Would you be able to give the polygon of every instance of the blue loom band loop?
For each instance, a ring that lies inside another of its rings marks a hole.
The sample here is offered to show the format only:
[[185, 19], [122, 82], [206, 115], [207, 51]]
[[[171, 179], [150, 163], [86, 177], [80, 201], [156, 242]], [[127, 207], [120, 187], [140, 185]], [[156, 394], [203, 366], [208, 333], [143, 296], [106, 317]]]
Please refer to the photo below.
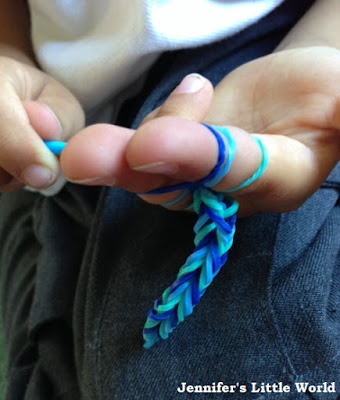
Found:
[[[236, 150], [236, 144], [235, 140], [228, 129], [224, 127], [213, 126], [205, 125], [215, 136], [218, 142], [219, 154], [222, 150], [224, 153], [223, 162], [222, 166], [217, 163], [218, 170], [213, 178], [210, 173], [204, 180], [205, 180], [204, 186], [211, 188], [211, 187], [215, 186], [226, 176], [230, 169], [235, 156]], [[220, 140], [223, 140], [221, 136], [222, 134], [226, 138], [228, 145], [228, 155], [226, 161], [225, 150], [225, 145], [220, 143]]]

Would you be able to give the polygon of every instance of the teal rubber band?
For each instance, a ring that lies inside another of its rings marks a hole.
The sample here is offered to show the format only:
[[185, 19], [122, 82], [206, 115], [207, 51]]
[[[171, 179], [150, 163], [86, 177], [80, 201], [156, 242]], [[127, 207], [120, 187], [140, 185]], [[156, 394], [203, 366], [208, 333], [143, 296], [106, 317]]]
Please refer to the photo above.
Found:
[[232, 193], [239, 190], [249, 186], [250, 185], [260, 177], [261, 177], [268, 164], [268, 153], [266, 148], [258, 137], [254, 137], [254, 139], [258, 144], [260, 148], [262, 157], [260, 166], [259, 167], [255, 173], [249, 178], [239, 185], [229, 190], [223, 192], [226, 193]]
[[66, 145], [66, 142], [54, 141], [44, 141], [45, 144], [51, 152], [57, 156], [60, 156]]
[[169, 207], [175, 204], [176, 204], [186, 197], [189, 193], [190, 195], [190, 190], [186, 189], [184, 189], [176, 198], [170, 201], [163, 203], [162, 204], [163, 207]]

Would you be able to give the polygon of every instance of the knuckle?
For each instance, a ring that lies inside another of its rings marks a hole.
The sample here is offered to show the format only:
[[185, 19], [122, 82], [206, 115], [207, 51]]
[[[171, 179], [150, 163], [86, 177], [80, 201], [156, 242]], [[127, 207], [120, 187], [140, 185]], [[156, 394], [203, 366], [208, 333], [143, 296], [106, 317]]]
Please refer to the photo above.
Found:
[[27, 83], [27, 70], [31, 67], [13, 59], [6, 57], [0, 56], [0, 84], [2, 90], [8, 90], [15, 91], [21, 98], [25, 98], [28, 94], [29, 86]]
[[24, 185], [18, 181], [11, 175], [4, 170], [5, 169], [0, 168], [0, 193], [10, 192], [16, 190], [20, 189]]
[[52, 79], [51, 80], [42, 93], [40, 99], [52, 109], [58, 117], [62, 128], [63, 136], [67, 138], [67, 137], [71, 136], [80, 130], [85, 126], [85, 113], [81, 105], [75, 96], [66, 88], [60, 83]]
[[182, 117], [188, 116], [190, 110], [185, 109], [187, 108], [181, 107], [177, 104], [178, 103], [174, 104], [170, 102], [161, 107], [157, 114], [157, 117], [166, 116], [184, 116]]

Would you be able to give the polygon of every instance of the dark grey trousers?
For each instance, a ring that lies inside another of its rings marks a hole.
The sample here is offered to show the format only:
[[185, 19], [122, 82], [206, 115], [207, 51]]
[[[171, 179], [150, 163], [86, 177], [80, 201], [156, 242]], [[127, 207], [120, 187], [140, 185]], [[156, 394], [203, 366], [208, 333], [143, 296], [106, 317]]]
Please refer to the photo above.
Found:
[[[235, 241], [227, 264], [215, 280], [190, 318], [178, 327], [167, 341], [158, 344], [149, 350], [143, 350], [142, 331], [147, 312], [152, 303], [173, 280], [178, 270], [192, 249], [194, 216], [145, 204], [134, 195], [115, 189], [86, 188], [70, 184], [57, 196], [49, 198], [23, 191], [0, 196], [0, 266], [3, 315], [9, 349], [8, 400], [96, 400], [245, 399], [320, 399], [335, 400], [340, 390], [340, 264], [339, 260], [340, 226], [339, 190], [340, 170], [339, 165], [320, 189], [299, 210], [284, 214], [262, 214], [238, 221]], [[135, 127], [147, 113], [162, 102], [185, 74], [192, 72], [202, 73], [216, 83], [240, 64], [269, 53], [313, 1], [287, 2], [262, 21], [229, 40], [205, 47], [165, 54], [152, 69], [142, 93], [123, 106], [118, 123]], [[184, 381], [190, 385], [210, 385], [212, 393], [180, 393]], [[310, 383], [319, 392], [297, 393], [296, 382]], [[287, 384], [290, 392], [272, 394], [273, 383]], [[229, 392], [215, 392], [219, 381], [229, 386]]]

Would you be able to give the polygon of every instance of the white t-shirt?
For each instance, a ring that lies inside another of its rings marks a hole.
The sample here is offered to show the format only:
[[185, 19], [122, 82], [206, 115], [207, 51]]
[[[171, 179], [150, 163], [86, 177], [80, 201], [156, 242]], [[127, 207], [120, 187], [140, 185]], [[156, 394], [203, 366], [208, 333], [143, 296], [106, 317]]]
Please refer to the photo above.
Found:
[[37, 58], [42, 68], [67, 86], [79, 99], [87, 112], [111, 98], [148, 69], [161, 53], [166, 50], [192, 47], [212, 42], [233, 35], [261, 18], [285, 0], [65, 0], [29, 0], [32, 25], [32, 39]]

